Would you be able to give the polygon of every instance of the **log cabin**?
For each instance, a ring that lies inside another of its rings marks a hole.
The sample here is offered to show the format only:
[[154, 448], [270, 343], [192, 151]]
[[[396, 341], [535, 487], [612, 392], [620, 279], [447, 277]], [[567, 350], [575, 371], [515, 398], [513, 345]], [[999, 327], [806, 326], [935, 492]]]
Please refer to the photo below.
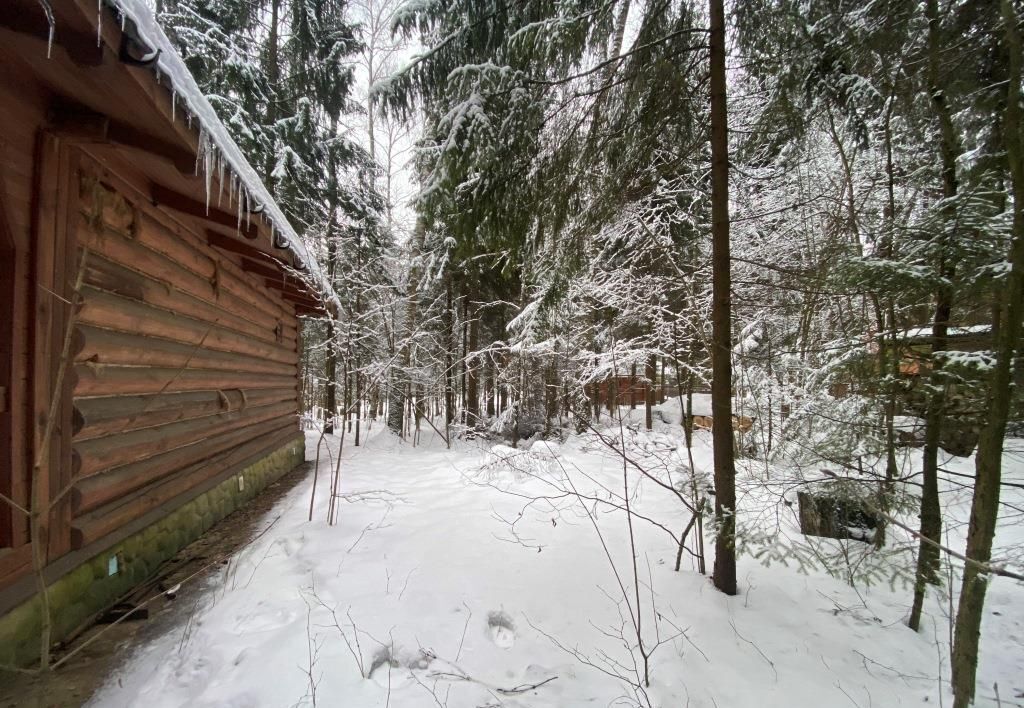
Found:
[[614, 376], [609, 375], [597, 381], [591, 387], [590, 395], [592, 404], [596, 401], [598, 405], [606, 405], [610, 410], [613, 405], [628, 405], [635, 406], [644, 404], [649, 389], [653, 390], [655, 403], [663, 403], [666, 395], [665, 386], [656, 382], [652, 384], [642, 375], [619, 374]]
[[0, 13], [0, 382], [0, 664], [28, 664], [40, 657], [43, 619], [49, 617], [53, 643], [73, 633], [197, 536], [303, 459], [304, 445], [299, 423], [299, 317], [323, 315], [338, 303], [313, 258], [240, 152], [147, 10], [136, 0], [5, 0]]

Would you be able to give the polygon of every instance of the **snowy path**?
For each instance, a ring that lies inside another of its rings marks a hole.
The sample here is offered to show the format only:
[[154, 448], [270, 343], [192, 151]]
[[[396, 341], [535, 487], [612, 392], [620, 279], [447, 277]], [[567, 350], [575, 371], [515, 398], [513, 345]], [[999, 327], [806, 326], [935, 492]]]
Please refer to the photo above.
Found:
[[[589, 518], [536, 507], [516, 526], [521, 543], [510, 542], [510, 527], [498, 518], [515, 519], [526, 500], [501, 492], [481, 480], [525, 494], [544, 488], [539, 482], [496, 473], [480, 476], [485, 451], [468, 445], [453, 452], [436, 443], [415, 449], [378, 434], [363, 448], [346, 447], [343, 459], [343, 501], [338, 526], [326, 526], [327, 463], [322, 463], [315, 521], [308, 523], [309, 483], [298, 486], [266, 519], [274, 525], [207, 586], [189, 622], [136, 651], [93, 700], [93, 706], [283, 707], [297, 705], [416, 708], [424, 706], [538, 708], [633, 705], [638, 694], [627, 683], [578, 660], [566, 650], [574, 649], [597, 664], [620, 663], [619, 674], [632, 672], [632, 658], [618, 638], [620, 592]], [[907, 589], [862, 591], [868, 610], [853, 590], [834, 579], [744, 558], [740, 564], [741, 595], [727, 599], [695, 572], [673, 573], [675, 549], [665, 533], [643, 526], [637, 530], [646, 628], [653, 639], [652, 594], [663, 618], [658, 627], [663, 639], [685, 629], [654, 652], [649, 694], [653, 706], [895, 706], [937, 702], [940, 654], [933, 640], [947, 630], [943, 618], [923, 637], [900, 626], [910, 597]], [[1020, 593], [1003, 595], [994, 593], [1014, 637], [999, 640], [1000, 661], [983, 663], [982, 677], [997, 673], [1004, 701], [1023, 688]], [[548, 460], [614, 480], [617, 462], [578, 441], [544, 450]], [[621, 571], [629, 574], [624, 517], [599, 513], [602, 532]], [[685, 522], [668, 494], [644, 487], [636, 499], [644, 511]], [[707, 463], [710, 454], [702, 440], [697, 464]]]

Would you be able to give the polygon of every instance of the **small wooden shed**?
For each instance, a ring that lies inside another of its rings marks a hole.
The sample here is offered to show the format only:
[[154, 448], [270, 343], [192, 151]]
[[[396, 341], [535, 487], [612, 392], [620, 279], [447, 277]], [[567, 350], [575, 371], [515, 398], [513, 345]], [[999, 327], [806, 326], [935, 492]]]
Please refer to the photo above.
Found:
[[0, 9], [0, 361], [0, 663], [25, 663], [39, 653], [40, 603], [36, 570], [45, 576], [55, 641], [156, 569], [157, 565], [279, 475], [303, 461], [304, 445], [299, 423], [298, 316], [321, 314], [336, 301], [313, 259], [227, 133], [142, 3], [130, 0], [4, 0]]

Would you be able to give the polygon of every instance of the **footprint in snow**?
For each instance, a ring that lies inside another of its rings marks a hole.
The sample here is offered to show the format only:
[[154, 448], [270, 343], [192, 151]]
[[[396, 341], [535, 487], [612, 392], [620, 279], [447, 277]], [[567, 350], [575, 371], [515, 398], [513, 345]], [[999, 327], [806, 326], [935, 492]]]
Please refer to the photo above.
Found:
[[516, 638], [515, 627], [514, 623], [509, 615], [503, 611], [493, 611], [488, 614], [488, 634], [496, 646], [503, 649], [509, 649], [514, 645]]

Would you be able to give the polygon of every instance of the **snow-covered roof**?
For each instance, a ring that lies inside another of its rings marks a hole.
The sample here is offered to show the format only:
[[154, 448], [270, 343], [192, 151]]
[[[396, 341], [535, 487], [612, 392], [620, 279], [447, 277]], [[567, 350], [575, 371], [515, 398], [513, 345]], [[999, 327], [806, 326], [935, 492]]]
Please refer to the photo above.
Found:
[[[981, 324], [979, 325], [949, 327], [947, 331], [947, 336], [968, 336], [974, 334], [987, 334], [991, 332], [991, 324]], [[927, 326], [912, 328], [905, 331], [904, 337], [909, 338], [932, 337], [932, 326]]]
[[249, 211], [258, 210], [271, 228], [273, 240], [282, 239], [296, 256], [326, 301], [340, 311], [340, 301], [316, 260], [280, 209], [262, 181], [234, 141], [155, 18], [144, 0], [99, 0], [97, 24], [102, 28], [104, 6], [112, 7], [122, 17], [122, 30], [127, 20], [134, 23], [138, 39], [159, 55], [153, 65], [158, 82], [168, 85], [176, 101], [182, 100], [191, 119], [200, 125], [199, 166], [203, 170], [207, 188], [207, 204], [210, 199], [211, 184], [214, 174], [223, 176], [225, 168], [239, 184], [237, 195], [240, 221], [247, 219]]

